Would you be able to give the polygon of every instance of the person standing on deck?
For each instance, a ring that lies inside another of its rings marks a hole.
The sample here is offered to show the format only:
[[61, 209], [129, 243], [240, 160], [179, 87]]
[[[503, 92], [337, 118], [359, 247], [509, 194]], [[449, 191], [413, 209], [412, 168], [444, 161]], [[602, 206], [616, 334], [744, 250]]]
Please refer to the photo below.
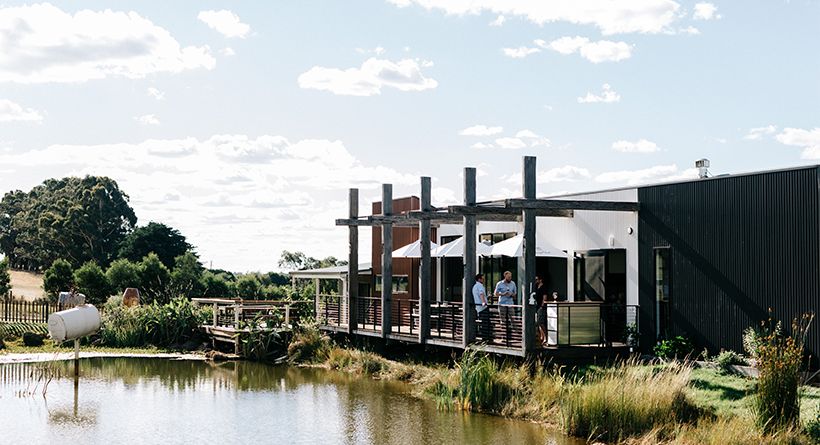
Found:
[[548, 300], [547, 292], [548, 293], [547, 287], [544, 283], [541, 275], [537, 274], [535, 277], [535, 282], [537, 286], [535, 298], [537, 311], [536, 318], [540, 343], [545, 346], [548, 340], [546, 325], [546, 307]]
[[512, 280], [512, 275], [510, 271], [505, 271], [503, 280], [497, 283], [494, 294], [498, 299], [500, 316], [505, 326], [505, 336], [507, 346], [510, 346], [510, 342], [512, 318], [515, 315], [514, 300], [517, 294], [516, 284]]
[[481, 336], [483, 340], [489, 340], [489, 311], [486, 310], [488, 305], [484, 287], [485, 278], [483, 274], [477, 274], [475, 278], [476, 282], [472, 289], [478, 317], [478, 321], [480, 321], [484, 331]]

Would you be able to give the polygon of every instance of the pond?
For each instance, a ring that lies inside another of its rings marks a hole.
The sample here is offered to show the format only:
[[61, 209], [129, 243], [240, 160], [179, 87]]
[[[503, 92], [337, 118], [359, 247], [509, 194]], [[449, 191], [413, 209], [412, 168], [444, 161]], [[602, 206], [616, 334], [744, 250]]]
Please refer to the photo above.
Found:
[[409, 396], [409, 386], [403, 383], [379, 381], [334, 371], [265, 365], [249, 362], [212, 362], [147, 358], [108, 358], [81, 359], [79, 380], [75, 386], [72, 361], [56, 362], [61, 376], [51, 381], [44, 398], [41, 384], [35, 391], [31, 376], [41, 364], [0, 364], [0, 418], [2, 422], [2, 443], [64, 443], [69, 444], [168, 443], [399, 444], [572, 444], [583, 443], [562, 436], [557, 432], [532, 423], [473, 413], [438, 411], [434, 403]]

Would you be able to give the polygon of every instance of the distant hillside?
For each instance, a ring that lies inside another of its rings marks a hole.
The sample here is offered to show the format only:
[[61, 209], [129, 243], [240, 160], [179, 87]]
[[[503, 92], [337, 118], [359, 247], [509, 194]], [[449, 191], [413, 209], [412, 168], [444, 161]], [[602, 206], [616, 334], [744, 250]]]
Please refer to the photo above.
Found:
[[24, 271], [20, 271], [10, 270], [12, 289], [13, 296], [17, 299], [24, 297], [26, 301], [33, 301], [44, 296], [44, 292], [42, 288], [43, 280], [43, 275], [39, 273]]

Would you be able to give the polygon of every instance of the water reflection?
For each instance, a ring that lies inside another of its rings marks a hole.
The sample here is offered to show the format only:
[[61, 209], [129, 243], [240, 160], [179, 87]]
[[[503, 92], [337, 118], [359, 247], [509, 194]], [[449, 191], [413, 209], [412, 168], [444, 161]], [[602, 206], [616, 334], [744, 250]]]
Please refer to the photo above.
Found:
[[354, 375], [317, 369], [266, 366], [248, 362], [206, 362], [135, 358], [99, 358], [82, 360], [80, 381], [75, 387], [71, 362], [60, 363], [62, 376], [51, 383], [47, 395], [19, 395], [33, 364], [0, 364], [0, 418], [3, 424], [3, 443], [117, 443], [121, 442], [186, 443], [196, 442], [245, 443], [402, 444], [470, 444], [481, 443], [560, 444], [581, 443], [563, 437], [534, 424], [485, 415], [438, 411], [433, 403], [407, 396], [409, 387], [401, 383], [364, 379]]

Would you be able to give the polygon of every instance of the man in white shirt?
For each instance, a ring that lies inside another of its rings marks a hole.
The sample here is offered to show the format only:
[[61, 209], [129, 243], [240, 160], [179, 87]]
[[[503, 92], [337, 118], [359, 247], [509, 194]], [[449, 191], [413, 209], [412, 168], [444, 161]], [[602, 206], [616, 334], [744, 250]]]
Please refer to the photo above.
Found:
[[510, 271], [504, 271], [504, 279], [497, 283], [494, 294], [498, 299], [498, 305], [501, 319], [504, 323], [505, 327], [506, 344], [510, 347], [511, 328], [513, 319], [515, 315], [515, 308], [511, 306], [515, 304], [514, 298], [517, 296], [517, 288], [515, 282], [512, 281], [512, 275]]
[[478, 338], [478, 332], [482, 332], [481, 338], [484, 340], [489, 340], [489, 311], [487, 311], [488, 304], [484, 287], [485, 278], [483, 274], [477, 274], [475, 278], [476, 282], [472, 289], [472, 293], [474, 298], [475, 308], [477, 312], [477, 321], [481, 323], [481, 325], [476, 327], [477, 336]]

